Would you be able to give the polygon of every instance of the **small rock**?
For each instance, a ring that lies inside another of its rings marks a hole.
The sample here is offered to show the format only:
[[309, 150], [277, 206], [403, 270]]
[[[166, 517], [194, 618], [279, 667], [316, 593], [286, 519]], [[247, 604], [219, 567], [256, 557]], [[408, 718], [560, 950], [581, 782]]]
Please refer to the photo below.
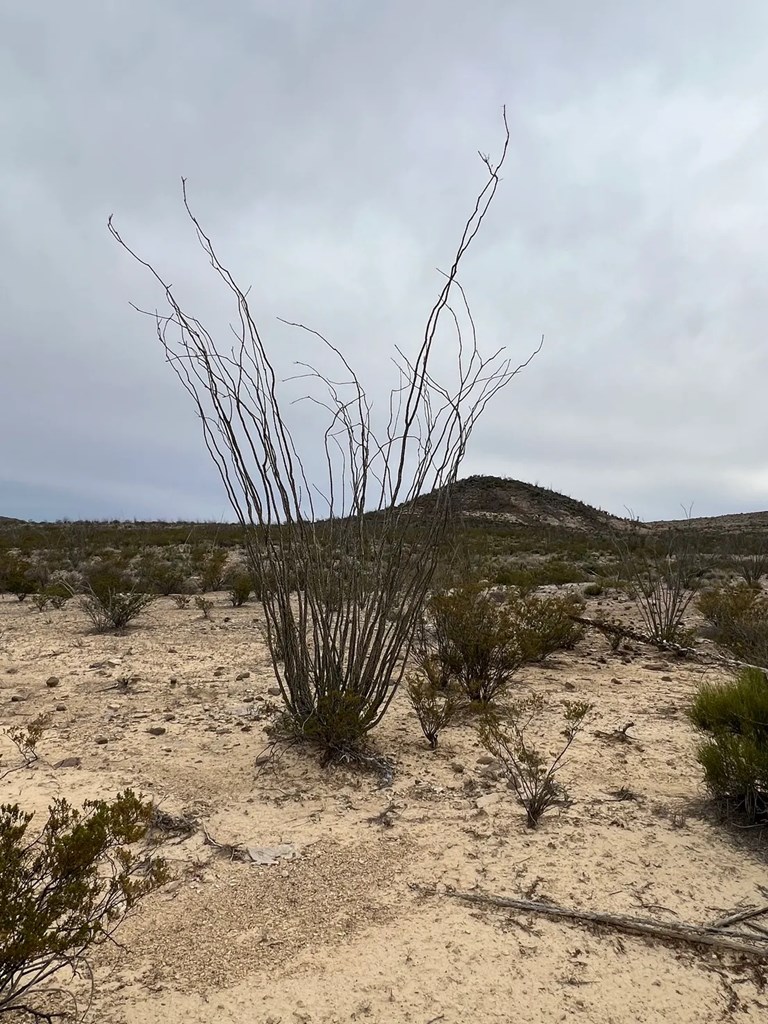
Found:
[[489, 754], [482, 754], [477, 759], [477, 764], [482, 765], [495, 765], [499, 764], [498, 759], [493, 756]]
[[281, 844], [274, 847], [260, 847], [250, 846], [245, 848], [252, 863], [265, 866], [270, 865], [282, 860], [293, 860], [297, 855], [296, 847], [292, 844]]
[[481, 810], [486, 810], [487, 808], [499, 803], [502, 799], [502, 795], [499, 793], [490, 793], [478, 798], [475, 803], [476, 807]]
[[614, 684], [620, 684], [621, 682], [621, 680], [615, 677], [614, 676], [611, 680], [611, 683]]
[[72, 756], [63, 759], [54, 765], [55, 769], [64, 768], [76, 768], [81, 767], [82, 762], [80, 757]]
[[465, 769], [464, 765], [459, 762], [455, 761], [450, 763], [449, 767], [457, 774], [461, 774], [464, 773]]
[[175, 686], [179, 683], [177, 677], [171, 677], [170, 680], [170, 684], [171, 686]]
[[14, 694], [10, 697], [10, 701], [16, 703], [25, 701], [29, 699], [27, 694], [23, 693]]
[[14, 667], [13, 667], [6, 669], [6, 674], [12, 675], [14, 674], [18, 674], [19, 669]]
[[60, 683], [59, 677], [51, 676], [46, 681], [46, 686], [50, 688], [56, 688]]
[[281, 691], [279, 686], [273, 686], [268, 688], [268, 696], [281, 696]]
[[571, 682], [565, 682], [564, 687], [565, 690], [570, 691], [574, 691], [576, 688], [575, 684]]
[[150, 735], [156, 736], [160, 736], [165, 734], [167, 730], [164, 726], [152, 726], [147, 730]]
[[674, 678], [670, 675], [663, 675], [660, 677], [661, 681], [668, 682], [672, 682]]
[[253, 763], [257, 766], [265, 765], [269, 763], [271, 759], [271, 754], [267, 751], [256, 756]]
[[65, 704], [57, 704], [54, 709], [58, 712], [65, 712], [67, 709]]
[[240, 673], [236, 677], [236, 681], [242, 681], [250, 678], [251, 673], [249, 671], [245, 671]]
[[98, 745], [105, 745], [109, 742], [107, 737], [101, 736], [95, 738], [95, 743]]

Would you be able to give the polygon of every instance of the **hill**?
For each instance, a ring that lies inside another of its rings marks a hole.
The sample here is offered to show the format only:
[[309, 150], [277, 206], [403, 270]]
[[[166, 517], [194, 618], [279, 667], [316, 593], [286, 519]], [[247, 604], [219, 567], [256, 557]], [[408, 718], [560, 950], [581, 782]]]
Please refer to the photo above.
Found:
[[[455, 514], [478, 525], [489, 522], [503, 523], [511, 525], [548, 526], [593, 533], [627, 521], [553, 490], [513, 479], [476, 475], [457, 481], [453, 489], [452, 503]], [[435, 504], [437, 491], [417, 499], [426, 513]]]

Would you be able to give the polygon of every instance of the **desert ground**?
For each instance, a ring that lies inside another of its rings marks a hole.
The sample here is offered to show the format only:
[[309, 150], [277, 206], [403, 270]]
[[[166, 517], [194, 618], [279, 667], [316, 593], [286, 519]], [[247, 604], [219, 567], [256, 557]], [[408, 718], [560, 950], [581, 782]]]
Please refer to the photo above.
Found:
[[[92, 960], [95, 988], [90, 1018], [107, 1024], [241, 1024], [339, 1024], [350, 1021], [420, 1024], [483, 1022], [705, 1022], [736, 1018], [759, 1020], [768, 1007], [763, 970], [746, 956], [458, 901], [453, 891], [553, 900], [561, 905], [672, 922], [706, 923], [737, 907], [765, 902], [766, 861], [760, 837], [719, 823], [707, 801], [685, 708], [696, 685], [719, 671], [633, 643], [614, 653], [603, 636], [589, 631], [576, 649], [519, 672], [514, 692], [543, 694], [552, 710], [541, 742], [552, 749], [557, 739], [559, 701], [580, 698], [595, 704], [585, 730], [575, 741], [562, 775], [570, 799], [530, 831], [514, 794], [467, 722], [443, 733], [438, 751], [431, 753], [402, 691], [374, 736], [375, 749], [394, 763], [393, 779], [345, 766], [322, 767], [308, 749], [294, 746], [271, 752], [265, 730], [280, 707], [255, 603], [233, 609], [219, 593], [211, 621], [162, 597], [123, 635], [96, 635], [74, 599], [60, 610], [42, 612], [7, 596], [0, 600], [0, 705], [5, 728], [46, 716], [38, 763], [0, 782], [2, 799], [42, 812], [57, 795], [78, 802], [131, 787], [151, 797], [163, 813], [190, 821], [190, 833], [164, 836], [173, 880], [146, 899]], [[279, 848], [286, 856], [267, 866], [233, 857], [233, 849]], [[590, 598], [587, 611], [618, 609], [631, 618], [625, 598]], [[615, 735], [631, 722], [625, 742]]]

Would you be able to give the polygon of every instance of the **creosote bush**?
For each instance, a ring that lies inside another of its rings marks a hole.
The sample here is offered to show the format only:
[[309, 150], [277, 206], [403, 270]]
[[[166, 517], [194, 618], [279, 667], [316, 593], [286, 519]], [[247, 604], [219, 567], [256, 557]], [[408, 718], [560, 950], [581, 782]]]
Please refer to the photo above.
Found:
[[97, 633], [104, 633], [110, 630], [121, 630], [133, 622], [134, 618], [157, 599], [155, 594], [147, 594], [137, 589], [136, 584], [123, 572], [113, 566], [101, 566], [90, 573], [83, 586], [84, 593], [79, 603], [92, 622]]
[[745, 819], [748, 824], [765, 824], [768, 820], [768, 681], [764, 672], [757, 668], [744, 669], [733, 681], [717, 684], [705, 684], [700, 687], [689, 713], [693, 726], [706, 736], [698, 748], [697, 757], [704, 770], [707, 787], [726, 812]]
[[503, 717], [496, 712], [485, 716], [479, 728], [480, 741], [492, 755], [500, 760], [520, 802], [526, 811], [526, 821], [529, 828], [536, 828], [546, 810], [564, 799], [566, 793], [557, 776], [563, 766], [565, 756], [575, 738], [582, 729], [592, 706], [585, 702], [563, 702], [564, 740], [555, 756], [547, 759], [528, 737], [530, 726], [539, 718], [544, 707], [544, 700], [539, 696], [533, 696], [505, 707]]
[[444, 690], [455, 683], [470, 703], [489, 704], [507, 684], [524, 661], [514, 618], [506, 604], [499, 604], [480, 582], [464, 582], [449, 590], [432, 595], [427, 604], [425, 620], [417, 650], [417, 660], [420, 667], [432, 680], [435, 686]]
[[713, 629], [713, 639], [738, 660], [768, 668], [768, 596], [758, 588], [744, 582], [737, 582], [702, 592], [696, 606]]
[[153, 807], [128, 789], [111, 801], [88, 801], [78, 810], [62, 799], [56, 800], [49, 808], [47, 820], [35, 835], [32, 830], [33, 816], [16, 805], [0, 805], [0, 1015], [16, 1011], [38, 1019], [46, 1015], [36, 1004], [42, 997], [40, 989], [65, 967], [75, 973], [86, 965], [89, 951], [109, 938], [131, 907], [168, 878], [164, 862], [156, 857], [141, 858], [130, 848], [147, 834]]
[[423, 732], [432, 750], [437, 749], [440, 732], [451, 725], [461, 705], [459, 698], [449, 690], [439, 687], [426, 673], [413, 673], [406, 678], [406, 689], [409, 700], [416, 714]]
[[480, 581], [465, 581], [450, 589], [432, 595], [428, 602], [416, 652], [418, 665], [438, 689], [445, 689], [452, 683], [456, 683], [470, 703], [483, 705], [492, 702], [507, 685], [517, 670], [524, 664], [541, 661], [556, 650], [571, 649], [583, 635], [583, 628], [570, 617], [582, 608], [581, 603], [573, 597], [556, 595], [539, 597], [531, 594], [492, 595]]
[[253, 585], [251, 576], [246, 573], [237, 573], [230, 579], [229, 594], [230, 601], [233, 607], [242, 607], [250, 598], [253, 591]]

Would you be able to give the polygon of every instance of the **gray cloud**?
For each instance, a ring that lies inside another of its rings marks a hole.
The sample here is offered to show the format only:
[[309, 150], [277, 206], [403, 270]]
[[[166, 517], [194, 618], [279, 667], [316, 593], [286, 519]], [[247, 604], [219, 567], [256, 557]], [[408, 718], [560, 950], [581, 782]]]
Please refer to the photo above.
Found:
[[[464, 471], [512, 475], [543, 483], [619, 513], [626, 504], [646, 518], [675, 516], [682, 501], [703, 515], [768, 507], [766, 293], [763, 280], [768, 199], [768, 6], [747, 0], [736, 11], [712, 0], [637, 5], [563, 0], [529, 3], [394, 0], [377, 5], [338, 0], [131, 3], [77, 1], [43, 8], [18, 1], [0, 12], [0, 272], [3, 318], [0, 340], [0, 515], [217, 517], [231, 515], [202, 444], [193, 411], [162, 359], [149, 322], [130, 311], [128, 300], [153, 307], [158, 291], [108, 238], [104, 221], [113, 211], [125, 237], [156, 262], [203, 318], [226, 330], [227, 307], [182, 215], [177, 180], [188, 175], [193, 203], [238, 279], [252, 287], [253, 304], [282, 367], [313, 352], [308, 340], [276, 323], [279, 315], [314, 325], [350, 353], [377, 397], [394, 343], [414, 345], [483, 173], [475, 152], [498, 149], [501, 105], [506, 102], [513, 143], [500, 194], [463, 275], [485, 349], [504, 344], [520, 359], [546, 334], [545, 350], [488, 411], [471, 444]], [[302, 405], [294, 407], [297, 437], [311, 444], [314, 420]]]

